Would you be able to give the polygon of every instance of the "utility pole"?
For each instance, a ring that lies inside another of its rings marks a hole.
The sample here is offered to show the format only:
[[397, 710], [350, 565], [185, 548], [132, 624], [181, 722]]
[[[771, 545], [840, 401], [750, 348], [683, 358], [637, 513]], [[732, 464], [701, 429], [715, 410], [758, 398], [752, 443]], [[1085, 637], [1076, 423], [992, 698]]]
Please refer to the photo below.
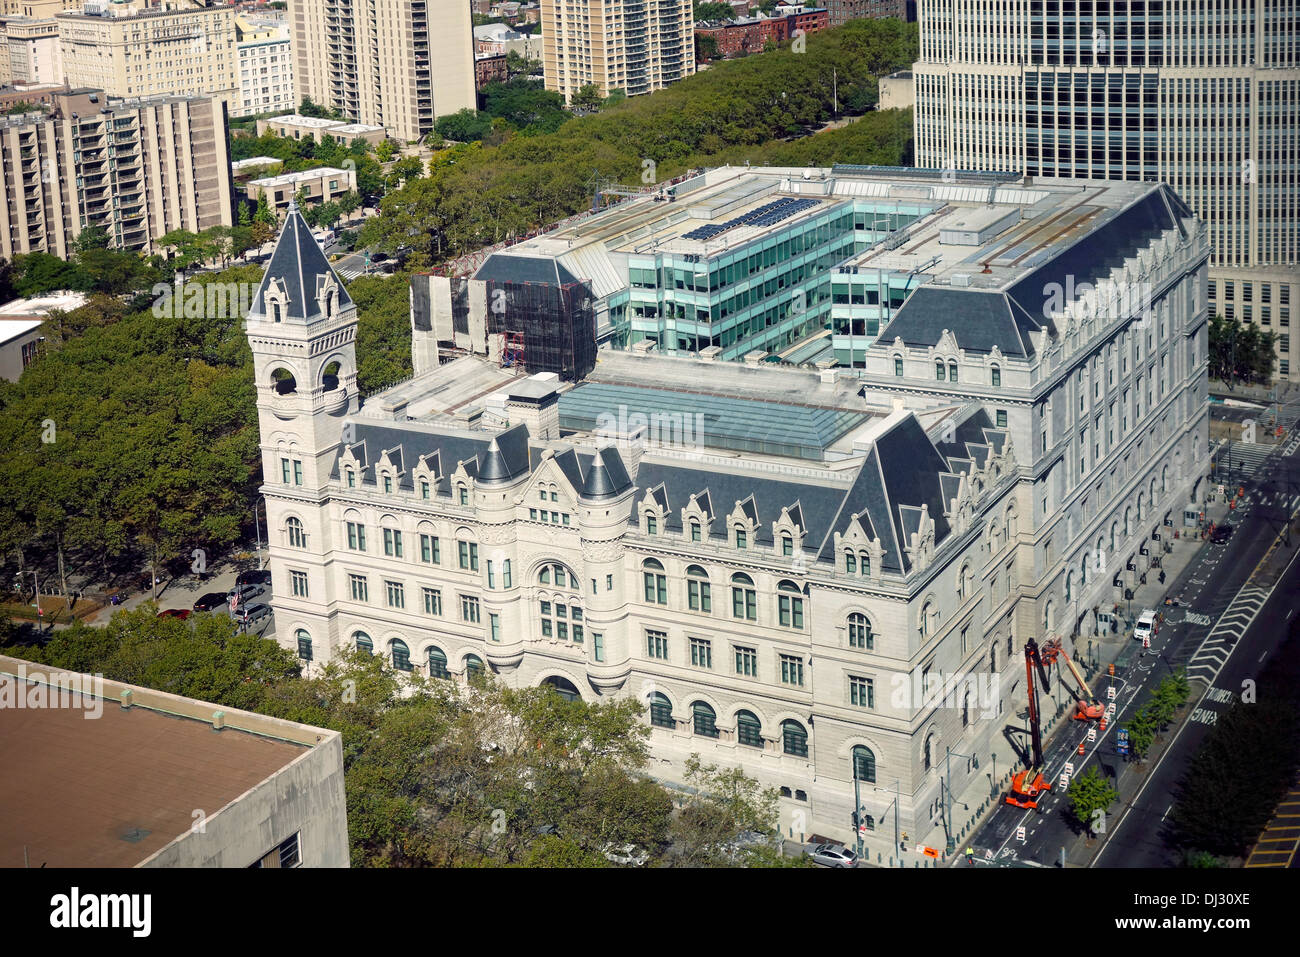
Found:
[[[901, 783], [900, 779], [896, 779], [894, 793], [894, 800], [891, 802], [894, 814], [894, 848], [900, 859], [900, 866], [902, 866], [902, 861], [901, 857], [902, 849], [900, 838], [899, 825], [899, 806], [901, 791]], [[878, 791], [887, 791], [887, 789], [876, 786], [873, 788]], [[890, 808], [886, 808], [887, 814]]]
[[946, 746], [945, 767], [947, 778], [946, 782], [941, 780], [941, 791], [946, 792], [944, 800], [946, 840], [946, 853], [951, 854], [955, 849], [955, 841], [952, 820], [952, 812], [953, 794], [951, 786], [951, 775], [950, 758], [954, 754], [961, 758], [965, 758], [972, 761], [976, 760], [973, 755], [968, 755], [952, 751], [950, 747]]

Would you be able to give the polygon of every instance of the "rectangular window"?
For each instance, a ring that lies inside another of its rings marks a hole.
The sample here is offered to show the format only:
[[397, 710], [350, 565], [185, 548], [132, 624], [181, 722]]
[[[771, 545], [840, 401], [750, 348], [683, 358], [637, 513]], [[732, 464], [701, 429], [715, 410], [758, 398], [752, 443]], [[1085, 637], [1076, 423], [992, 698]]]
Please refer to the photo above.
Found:
[[781, 679], [782, 683], [803, 687], [803, 663], [801, 658], [795, 656], [780, 654]]
[[290, 574], [292, 595], [296, 597], [308, 597], [308, 577], [305, 572], [297, 571], [291, 571]]
[[739, 549], [747, 549], [747, 534], [745, 530], [741, 529], [736, 529], [735, 533], [736, 543], [736, 547]]
[[645, 520], [646, 522], [646, 531], [648, 535], [657, 535], [657, 519], [653, 516], [647, 515]]
[[997, 428], [1007, 428], [1007, 414], [1006, 410], [996, 410], [996, 416], [995, 423]]
[[606, 586], [607, 590], [612, 590], [614, 586], [613, 579], [613, 574], [606, 575]]
[[495, 572], [495, 564], [493, 560], [488, 560], [486, 564], [487, 582], [488, 589], [495, 589], [496, 586], [495, 581], [496, 577]]
[[604, 662], [604, 649], [603, 634], [599, 633], [592, 633], [593, 643], [593, 654], [596, 662]]
[[346, 527], [348, 546], [349, 550], [366, 551], [365, 534], [365, 526], [359, 523], [347, 522]]
[[512, 587], [512, 580], [511, 559], [503, 559], [502, 580], [503, 588], [508, 589]]
[[869, 678], [849, 675], [850, 705], [866, 708], [874, 708], [874, 681]]
[[478, 552], [477, 543], [472, 543], [462, 541], [458, 543], [458, 561], [460, 569], [472, 570], [477, 571], [479, 567], [478, 560]]
[[500, 622], [498, 613], [489, 613], [489, 632], [490, 640], [496, 642], [500, 642]]
[[668, 658], [668, 650], [667, 637], [666, 633], [659, 631], [649, 630], [646, 632], [647, 640], [647, 653], [650, 658], [665, 660]]
[[480, 623], [480, 605], [478, 597], [468, 596], [461, 596], [462, 614], [462, 619], [467, 622], [474, 623]]
[[422, 589], [423, 608], [425, 614], [438, 616], [442, 616], [442, 603], [440, 590], [426, 587]]
[[752, 677], [757, 676], [757, 649], [735, 646], [735, 658], [736, 674]]
[[779, 596], [779, 622], [784, 627], [792, 627], [798, 629], [803, 628], [803, 598], [784, 594]]
[[711, 640], [690, 637], [691, 664], [696, 667], [712, 669]]
[[404, 609], [404, 585], [399, 582], [385, 580], [386, 600], [389, 607], [400, 609]]
[[709, 582], [696, 579], [688, 579], [688, 602], [690, 610], [701, 611], [707, 613], [711, 612], [711, 586]]
[[293, 465], [294, 485], [303, 485], [303, 477], [302, 462], [299, 460], [293, 460]]
[[425, 534], [421, 534], [420, 538], [421, 560], [425, 563], [440, 563], [440, 541], [438, 537]]
[[384, 555], [400, 558], [402, 557], [402, 535], [399, 530], [389, 529], [383, 529], [384, 547]]
[[282, 479], [284, 484], [289, 484], [291, 480], [290, 461], [288, 458], [281, 458], [282, 472]]
[[460, 505], [465, 506], [469, 505], [468, 496], [468, 491], [463, 485], [458, 488], [458, 501]]
[[363, 575], [350, 574], [348, 575], [352, 600], [360, 602], [364, 602], [368, 601], [368, 579]]

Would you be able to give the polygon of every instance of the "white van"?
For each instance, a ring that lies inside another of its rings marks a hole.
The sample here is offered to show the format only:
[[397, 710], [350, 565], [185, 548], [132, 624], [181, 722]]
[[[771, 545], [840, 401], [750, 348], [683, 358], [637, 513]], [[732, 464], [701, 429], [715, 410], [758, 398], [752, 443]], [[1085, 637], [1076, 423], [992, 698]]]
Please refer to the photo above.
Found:
[[1152, 639], [1158, 631], [1157, 612], [1153, 609], [1145, 609], [1138, 618], [1134, 631], [1134, 640]]

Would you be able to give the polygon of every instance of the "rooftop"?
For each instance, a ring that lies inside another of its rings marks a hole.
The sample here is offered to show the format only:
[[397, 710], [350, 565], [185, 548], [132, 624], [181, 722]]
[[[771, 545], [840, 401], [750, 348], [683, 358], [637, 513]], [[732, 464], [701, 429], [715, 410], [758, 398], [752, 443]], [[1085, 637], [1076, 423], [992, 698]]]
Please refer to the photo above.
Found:
[[0, 318], [24, 318], [38, 316], [44, 316], [54, 309], [71, 310], [86, 304], [87, 297], [85, 293], [70, 291], [58, 291], [39, 296], [13, 300], [0, 306]]
[[302, 171], [282, 174], [277, 176], [261, 178], [249, 181], [248, 185], [254, 186], [273, 187], [295, 183], [315, 180], [325, 176], [339, 175], [340, 176], [347, 175], [348, 171], [332, 167], [321, 167]]
[[287, 114], [270, 118], [265, 122], [278, 124], [298, 126], [319, 129], [346, 125], [345, 121], [326, 118], [310, 117], [297, 114]]
[[0, 345], [6, 344], [38, 328], [43, 324], [44, 320], [40, 318], [11, 318], [0, 316]]
[[[246, 792], [338, 733], [116, 682], [47, 669], [40, 665], [0, 656], [0, 691], [10, 698], [0, 710], [0, 766], [21, 771], [0, 776], [0, 867], [129, 867], [141, 863], [192, 828], [196, 808], [210, 818]], [[123, 693], [130, 691], [131, 707], [122, 707]], [[35, 694], [44, 697], [45, 706], [32, 706]]]
[[279, 165], [282, 161], [274, 157], [260, 156], [231, 162], [232, 170], [236, 171], [262, 166]]

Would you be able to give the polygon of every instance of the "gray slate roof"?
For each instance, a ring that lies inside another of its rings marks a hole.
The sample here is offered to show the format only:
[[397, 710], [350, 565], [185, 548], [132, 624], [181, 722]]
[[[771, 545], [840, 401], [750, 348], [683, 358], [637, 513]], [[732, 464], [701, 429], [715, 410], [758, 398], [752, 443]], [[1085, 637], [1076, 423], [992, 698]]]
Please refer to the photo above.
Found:
[[310, 320], [319, 314], [317, 296], [326, 275], [332, 276], [339, 287], [338, 301], [340, 310], [352, 307], [352, 302], [343, 284], [338, 278], [294, 203], [290, 210], [260, 285], [250, 307], [250, 315], [265, 316], [264, 294], [272, 279], [280, 279], [289, 299], [284, 319]]

